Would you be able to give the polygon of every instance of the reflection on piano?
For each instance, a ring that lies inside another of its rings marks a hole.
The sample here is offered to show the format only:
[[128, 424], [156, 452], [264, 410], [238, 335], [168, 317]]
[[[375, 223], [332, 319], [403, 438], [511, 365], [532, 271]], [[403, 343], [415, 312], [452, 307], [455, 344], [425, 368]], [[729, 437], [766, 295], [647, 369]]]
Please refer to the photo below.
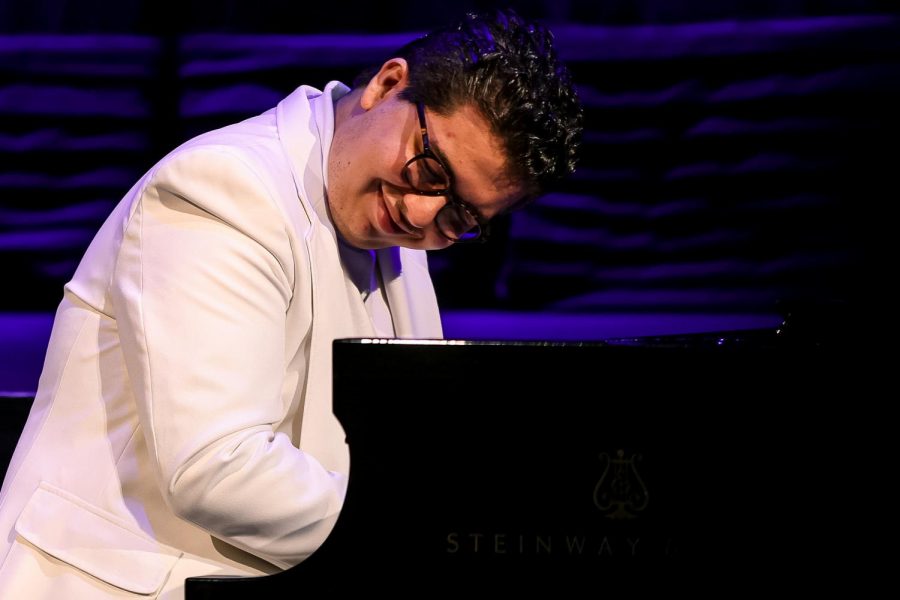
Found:
[[352, 467], [346, 503], [333, 533], [309, 560], [281, 574], [255, 578], [192, 578], [185, 585], [188, 600], [270, 594], [274, 597], [369, 594], [377, 590], [397, 595], [512, 594], [546, 590], [597, 595], [608, 589], [694, 590], [725, 594], [748, 590], [854, 590], [863, 583], [856, 568], [866, 563], [865, 493], [874, 493], [863, 467], [871, 444], [859, 427], [872, 392], [852, 359], [857, 349], [800, 336], [787, 327], [777, 331], [753, 331], [584, 343], [425, 342], [345, 339], [334, 343], [334, 403], [350, 444]]

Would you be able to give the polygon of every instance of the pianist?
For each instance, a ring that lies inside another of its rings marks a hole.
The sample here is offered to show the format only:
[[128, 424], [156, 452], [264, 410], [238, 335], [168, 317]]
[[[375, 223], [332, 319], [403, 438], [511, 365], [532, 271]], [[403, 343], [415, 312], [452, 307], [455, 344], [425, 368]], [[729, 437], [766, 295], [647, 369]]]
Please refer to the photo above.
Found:
[[565, 67], [557, 62], [549, 31], [508, 11], [464, 20], [412, 43], [359, 76], [351, 88], [334, 81], [320, 91], [304, 85], [263, 115], [197, 137], [171, 152], [134, 185], [102, 226], [63, 293], [34, 405], [7, 473], [0, 498], [0, 598], [182, 597], [185, 577], [214, 574], [257, 575], [288, 568], [311, 554], [328, 535], [342, 506], [349, 470], [348, 452], [331, 408], [331, 343], [334, 338], [367, 336], [433, 338], [441, 336], [440, 319], [423, 251], [487, 238], [490, 220], [538, 195], [545, 183], [572, 171], [582, 115]]

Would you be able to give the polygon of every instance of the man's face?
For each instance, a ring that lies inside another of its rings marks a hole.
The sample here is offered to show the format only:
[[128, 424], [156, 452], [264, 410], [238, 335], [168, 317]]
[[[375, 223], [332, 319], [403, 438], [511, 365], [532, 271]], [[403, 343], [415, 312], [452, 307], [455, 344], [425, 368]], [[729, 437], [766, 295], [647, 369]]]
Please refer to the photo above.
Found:
[[[422, 140], [415, 105], [399, 98], [399, 93], [406, 84], [406, 63], [401, 58], [386, 62], [367, 87], [356, 90], [339, 100], [335, 120], [335, 131], [330, 152], [327, 183], [329, 211], [336, 228], [346, 241], [356, 247], [370, 249], [398, 246], [420, 249], [435, 249], [447, 247], [451, 242], [439, 232], [434, 222], [436, 214], [448, 202], [444, 196], [421, 196], [411, 190], [403, 177], [403, 167], [410, 158], [422, 152]], [[444, 160], [454, 175], [453, 193], [475, 210], [485, 221], [509, 208], [524, 195], [522, 185], [508, 179], [504, 153], [484, 118], [473, 107], [465, 105], [448, 115], [439, 115], [426, 108], [426, 123], [432, 149]]]

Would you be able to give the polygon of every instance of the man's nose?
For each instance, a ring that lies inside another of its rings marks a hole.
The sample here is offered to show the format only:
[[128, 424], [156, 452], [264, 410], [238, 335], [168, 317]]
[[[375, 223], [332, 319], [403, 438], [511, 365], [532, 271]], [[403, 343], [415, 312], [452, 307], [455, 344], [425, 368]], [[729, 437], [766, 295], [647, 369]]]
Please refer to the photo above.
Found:
[[424, 229], [434, 221], [438, 213], [446, 204], [447, 200], [445, 196], [430, 196], [417, 194], [413, 192], [404, 193], [403, 206], [403, 214], [405, 218], [410, 224], [419, 229]]

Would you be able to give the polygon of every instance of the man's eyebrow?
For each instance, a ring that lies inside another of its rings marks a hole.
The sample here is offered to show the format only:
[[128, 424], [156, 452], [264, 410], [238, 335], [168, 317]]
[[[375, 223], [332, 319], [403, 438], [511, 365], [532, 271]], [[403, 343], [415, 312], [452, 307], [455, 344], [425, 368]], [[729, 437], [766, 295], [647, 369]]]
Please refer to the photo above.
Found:
[[435, 153], [443, 164], [446, 169], [451, 177], [451, 179], [455, 179], [453, 169], [447, 157], [438, 144], [432, 139], [429, 140], [431, 150]]
[[[429, 140], [431, 149], [438, 157], [440, 159], [451, 178], [451, 181], [455, 182], [455, 176], [449, 161], [437, 143], [432, 139]], [[474, 206], [459, 195], [456, 189], [452, 189], [453, 196], [459, 201], [463, 203], [472, 212], [474, 212], [477, 217], [483, 221], [489, 221]]]

